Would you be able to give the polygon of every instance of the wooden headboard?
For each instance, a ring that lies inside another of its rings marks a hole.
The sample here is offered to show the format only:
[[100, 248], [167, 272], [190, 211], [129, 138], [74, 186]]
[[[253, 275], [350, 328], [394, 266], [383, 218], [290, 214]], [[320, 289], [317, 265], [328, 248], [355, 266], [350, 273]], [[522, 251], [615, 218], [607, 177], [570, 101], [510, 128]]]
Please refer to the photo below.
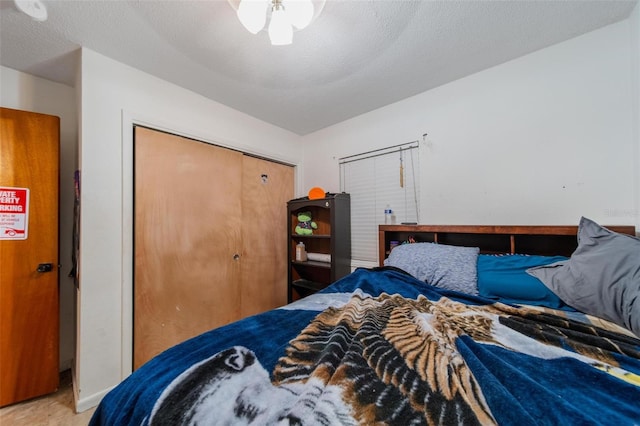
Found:
[[[401, 244], [411, 238], [417, 242], [434, 242], [444, 244], [460, 246], [479, 247], [481, 253], [516, 253], [540, 255], [559, 255], [570, 256], [577, 247], [577, 234], [578, 226], [521, 226], [463, 225], [379, 225], [379, 265], [382, 265], [390, 250], [391, 241], [396, 241]], [[605, 226], [606, 228], [619, 233], [635, 235], [635, 226]]]

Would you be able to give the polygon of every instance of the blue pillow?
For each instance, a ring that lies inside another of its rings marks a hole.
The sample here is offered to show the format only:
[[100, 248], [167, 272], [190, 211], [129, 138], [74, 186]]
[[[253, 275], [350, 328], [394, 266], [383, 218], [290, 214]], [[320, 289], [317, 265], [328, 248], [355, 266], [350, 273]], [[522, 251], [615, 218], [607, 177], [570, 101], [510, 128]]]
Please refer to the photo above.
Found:
[[554, 293], [538, 279], [525, 271], [532, 267], [550, 264], [568, 259], [562, 256], [543, 256], [514, 254], [496, 255], [490, 255], [480, 254], [478, 258], [477, 270], [479, 295], [510, 304], [523, 304], [541, 306], [557, 309], [571, 309]]

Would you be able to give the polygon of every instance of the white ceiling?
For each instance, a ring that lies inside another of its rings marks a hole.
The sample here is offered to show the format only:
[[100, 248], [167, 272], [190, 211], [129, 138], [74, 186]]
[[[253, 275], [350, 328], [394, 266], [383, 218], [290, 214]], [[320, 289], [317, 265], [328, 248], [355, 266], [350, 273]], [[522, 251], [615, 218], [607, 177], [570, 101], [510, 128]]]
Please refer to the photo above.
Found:
[[89, 1], [44, 1], [49, 16], [46, 22], [37, 22], [18, 11], [12, 0], [1, 0], [0, 5], [0, 63], [4, 66], [70, 85], [74, 83], [78, 48], [82, 46], [176, 84], [265, 121], [303, 135], [534, 51], [627, 18], [638, 1], [557, 0], [553, 1], [460, 1], [328, 0], [322, 13], [309, 28], [295, 33], [291, 46], [271, 46], [265, 31], [253, 36], [243, 28], [227, 0], [195, 1]]

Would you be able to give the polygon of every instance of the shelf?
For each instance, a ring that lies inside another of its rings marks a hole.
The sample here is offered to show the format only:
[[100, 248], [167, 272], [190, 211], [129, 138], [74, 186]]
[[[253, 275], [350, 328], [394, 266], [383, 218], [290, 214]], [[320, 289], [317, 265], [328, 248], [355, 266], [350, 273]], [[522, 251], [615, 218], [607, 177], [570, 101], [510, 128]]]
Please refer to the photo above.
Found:
[[332, 265], [331, 264], [330, 262], [326, 262], [314, 261], [306, 260], [308, 261], [292, 261], [291, 263], [295, 266], [311, 267], [320, 268], [325, 268], [330, 269]]
[[[307, 197], [291, 200], [287, 203], [288, 223], [288, 284], [288, 297], [290, 302], [307, 296], [326, 287], [340, 278], [350, 273], [351, 239], [350, 224], [350, 195], [345, 193], [338, 194], [327, 194], [325, 198], [312, 200]], [[310, 235], [300, 235], [295, 232], [298, 223], [298, 213], [309, 211], [312, 219], [317, 226]], [[330, 262], [323, 262], [315, 260], [295, 261], [295, 254], [299, 243], [303, 243], [308, 253], [322, 254], [329, 257]]]
[[304, 279], [298, 279], [300, 280], [293, 281], [292, 284], [293, 287], [306, 289], [310, 290], [317, 291], [324, 289], [328, 285], [325, 283], [316, 282]]

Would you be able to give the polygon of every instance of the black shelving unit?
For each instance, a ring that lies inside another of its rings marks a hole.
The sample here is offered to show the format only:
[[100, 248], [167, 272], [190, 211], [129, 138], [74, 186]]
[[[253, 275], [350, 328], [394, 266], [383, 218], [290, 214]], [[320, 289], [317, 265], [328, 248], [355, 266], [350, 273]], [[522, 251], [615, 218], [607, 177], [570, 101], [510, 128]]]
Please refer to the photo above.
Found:
[[[289, 243], [288, 254], [289, 263], [288, 274], [288, 300], [291, 302], [323, 289], [335, 281], [351, 272], [351, 241], [350, 218], [350, 195], [346, 193], [328, 194], [323, 199], [310, 200], [306, 197], [292, 200], [287, 203]], [[305, 236], [296, 234], [295, 228], [298, 223], [298, 212], [310, 211], [312, 215], [312, 220], [318, 224], [312, 235]], [[296, 261], [296, 245], [300, 242], [304, 243], [307, 253], [317, 253], [331, 256], [330, 262], [310, 260], [304, 261]]]

